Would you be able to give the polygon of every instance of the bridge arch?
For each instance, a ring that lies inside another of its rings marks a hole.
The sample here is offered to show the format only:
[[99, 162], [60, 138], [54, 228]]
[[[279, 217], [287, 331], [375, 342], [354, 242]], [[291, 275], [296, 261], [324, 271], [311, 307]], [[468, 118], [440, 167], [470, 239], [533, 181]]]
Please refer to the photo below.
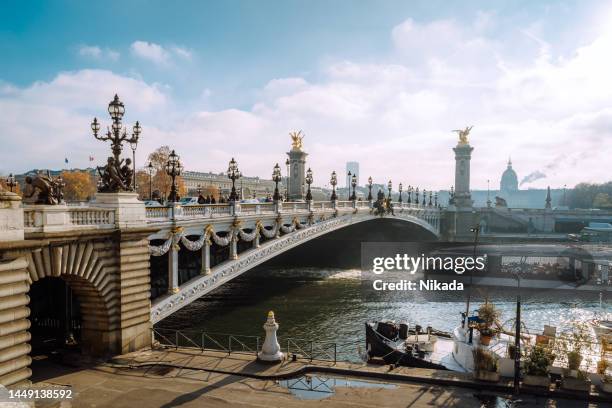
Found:
[[[180, 289], [153, 301], [151, 309], [151, 322], [156, 323], [205, 294], [247, 271], [281, 254], [312, 240], [334, 231], [367, 221], [377, 220], [382, 217], [368, 213], [360, 213], [356, 212], [339, 216], [330, 215], [329, 218], [322, 217], [312, 225], [296, 224], [296, 229], [281, 236], [257, 246], [219, 265], [207, 274], [200, 275], [181, 285]], [[420, 217], [410, 213], [411, 212], [398, 212], [393, 216], [385, 217], [419, 226], [430, 234], [433, 240], [439, 240], [439, 218], [427, 215]], [[178, 243], [179, 239], [171, 236], [170, 241]], [[287, 220], [279, 222], [287, 225]]]

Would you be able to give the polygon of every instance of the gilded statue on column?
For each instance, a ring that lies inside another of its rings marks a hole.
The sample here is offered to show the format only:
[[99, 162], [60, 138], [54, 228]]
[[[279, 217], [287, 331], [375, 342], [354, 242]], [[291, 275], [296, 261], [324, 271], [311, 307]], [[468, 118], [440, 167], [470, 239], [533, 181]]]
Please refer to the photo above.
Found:
[[465, 145], [469, 144], [468, 137], [469, 134], [473, 126], [466, 126], [465, 129], [461, 129], [453, 130], [451, 131], [458, 133], [459, 137], [459, 144], [461, 145]]
[[299, 131], [294, 131], [289, 133], [290, 136], [292, 140], [292, 149], [295, 150], [302, 150], [303, 145], [302, 141], [305, 135], [301, 130]]

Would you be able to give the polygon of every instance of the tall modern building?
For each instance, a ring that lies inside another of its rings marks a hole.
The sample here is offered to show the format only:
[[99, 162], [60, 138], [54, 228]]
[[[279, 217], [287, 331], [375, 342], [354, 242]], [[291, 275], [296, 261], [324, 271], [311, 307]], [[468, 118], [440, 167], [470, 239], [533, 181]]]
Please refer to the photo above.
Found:
[[360, 163], [351, 161], [346, 163], [346, 186], [348, 189], [351, 185], [351, 181], [352, 175], [350, 178], [348, 175], [349, 172], [356, 175], [357, 183], [358, 187], [360, 185], [359, 182], [359, 164]]

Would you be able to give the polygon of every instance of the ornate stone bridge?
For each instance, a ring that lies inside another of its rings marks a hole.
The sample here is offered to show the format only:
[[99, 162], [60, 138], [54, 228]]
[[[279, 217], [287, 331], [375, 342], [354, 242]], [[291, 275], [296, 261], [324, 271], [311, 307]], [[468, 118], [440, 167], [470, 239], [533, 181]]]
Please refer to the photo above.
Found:
[[[381, 217], [374, 214], [371, 202], [361, 201], [296, 202], [229, 205], [209, 205], [147, 209], [147, 224], [159, 230], [148, 239], [164, 241], [159, 245], [150, 247], [152, 256], [160, 256], [168, 253], [168, 271], [169, 293], [154, 300], [151, 309], [151, 321], [155, 323], [198, 298], [248, 270], [284, 252], [327, 233], [357, 223]], [[394, 215], [388, 215], [407, 222], [419, 225], [437, 238], [440, 232], [440, 209], [432, 206], [401, 203], [394, 203]], [[179, 285], [179, 250], [201, 251], [201, 274]], [[215, 267], [210, 267], [210, 250], [213, 242], [219, 246], [229, 246], [229, 259]], [[239, 253], [237, 244], [241, 241], [251, 243], [249, 249]]]

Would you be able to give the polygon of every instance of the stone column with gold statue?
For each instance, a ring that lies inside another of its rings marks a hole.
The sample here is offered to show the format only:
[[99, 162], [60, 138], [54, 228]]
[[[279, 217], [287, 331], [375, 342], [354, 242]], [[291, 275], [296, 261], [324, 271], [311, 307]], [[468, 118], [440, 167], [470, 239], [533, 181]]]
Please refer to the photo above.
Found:
[[474, 205], [471, 199], [470, 186], [470, 168], [471, 154], [473, 150], [469, 143], [467, 137], [473, 126], [469, 126], [462, 130], [456, 130], [452, 131], [459, 133], [459, 140], [457, 145], [452, 149], [455, 153], [456, 166], [455, 167], [455, 188], [454, 203], [457, 208], [470, 208]]
[[470, 187], [470, 167], [471, 155], [473, 148], [469, 143], [468, 136], [473, 126], [468, 126], [463, 129], [452, 130], [460, 136], [457, 144], [453, 149], [455, 156], [455, 186], [453, 198], [453, 204], [447, 211], [446, 219], [448, 224], [448, 240], [465, 241], [473, 240], [472, 228], [476, 227], [478, 223], [478, 218], [473, 208], [473, 202], [471, 198]]
[[288, 153], [290, 166], [289, 183], [288, 199], [292, 201], [297, 200], [304, 200], [305, 198], [304, 188], [305, 184], [305, 166], [307, 153], [303, 151], [303, 141], [304, 135], [302, 131], [298, 131], [296, 132], [291, 132], [290, 134], [292, 141], [292, 148]]

